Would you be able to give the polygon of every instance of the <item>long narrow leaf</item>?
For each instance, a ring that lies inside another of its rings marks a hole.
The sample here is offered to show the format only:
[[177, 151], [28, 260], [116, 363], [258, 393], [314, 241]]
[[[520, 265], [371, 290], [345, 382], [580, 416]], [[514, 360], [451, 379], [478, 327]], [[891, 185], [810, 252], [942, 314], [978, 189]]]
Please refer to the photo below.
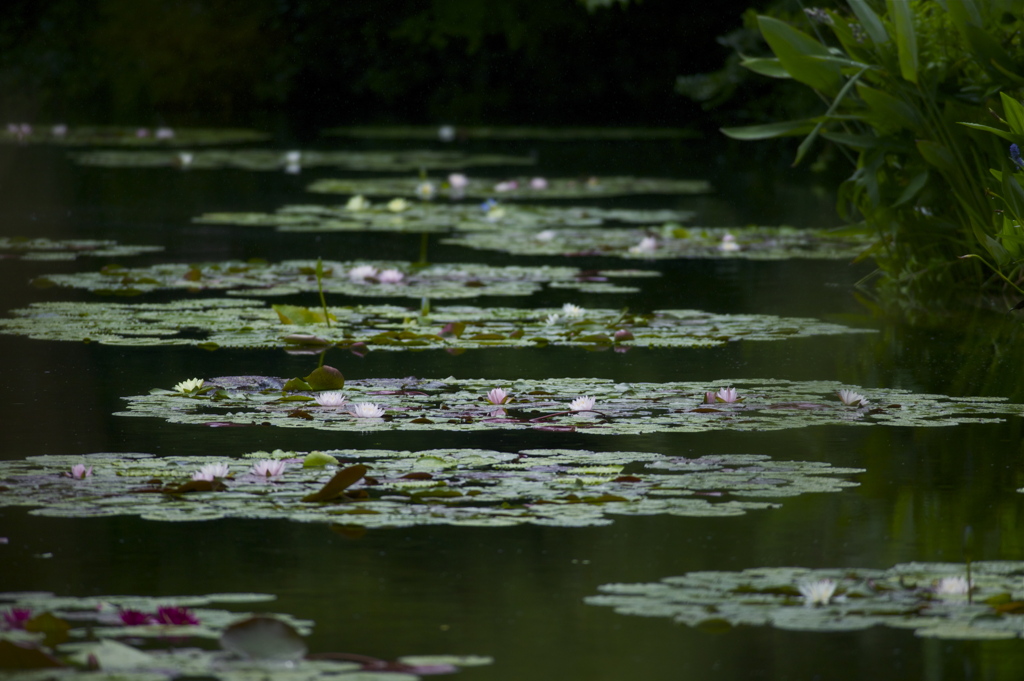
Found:
[[905, 80], [918, 84], [918, 49], [912, 11], [908, 0], [887, 0], [888, 15], [892, 18], [895, 31], [901, 75]]
[[1017, 139], [1017, 137], [1006, 131], [989, 126], [981, 124], [966, 122], [958, 122], [958, 124], [967, 127], [992, 133], [1008, 141], [1013, 142]]
[[1024, 134], [1024, 106], [1014, 98], [1001, 91], [1000, 94], [1003, 106], [1005, 118], [1010, 128], [1010, 131], [1018, 136]]
[[889, 37], [882, 22], [878, 16], [864, 0], [848, 0], [849, 6], [861, 24], [870, 39], [877, 44], [883, 44], [889, 42]]
[[749, 58], [741, 60], [740, 65], [758, 74], [774, 78], [787, 79], [792, 78], [791, 74], [783, 67], [781, 61], [776, 58]]
[[720, 131], [727, 136], [734, 139], [750, 141], [768, 139], [787, 136], [794, 136], [807, 134], [815, 127], [816, 121], [812, 119], [796, 120], [740, 127], [721, 128]]
[[792, 27], [780, 20], [765, 16], [758, 16], [758, 24], [763, 36], [782, 65], [793, 78], [828, 95], [834, 95], [840, 88], [842, 81], [842, 72], [838, 65], [809, 58], [816, 57], [829, 56], [828, 49], [812, 37]]
[[[826, 120], [838, 107], [842, 101], [853, 88], [856, 83], [869, 67], [865, 66], [856, 74], [847, 81], [831, 104], [825, 115]], [[798, 148], [795, 160], [792, 165], [797, 166], [809, 149], [819, 134], [825, 121], [820, 121], [811, 132], [801, 143]]]

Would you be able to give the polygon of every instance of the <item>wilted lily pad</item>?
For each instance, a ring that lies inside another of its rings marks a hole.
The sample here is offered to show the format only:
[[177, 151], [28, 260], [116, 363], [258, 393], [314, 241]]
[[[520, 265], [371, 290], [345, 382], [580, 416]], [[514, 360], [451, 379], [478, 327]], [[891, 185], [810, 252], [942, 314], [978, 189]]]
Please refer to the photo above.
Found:
[[[497, 266], [474, 264], [436, 264], [421, 266], [399, 261], [324, 261], [322, 265], [322, 288], [325, 293], [352, 296], [448, 299], [488, 296], [528, 295], [540, 290], [544, 284], [556, 284], [561, 288], [610, 293], [637, 292], [636, 288], [611, 283], [609, 279], [656, 277], [659, 273], [647, 270], [617, 270], [586, 272], [570, 267]], [[228, 290], [229, 295], [275, 296], [318, 292], [317, 261], [286, 261], [274, 264], [255, 260], [189, 264], [163, 264], [142, 268], [107, 266], [98, 272], [46, 275], [33, 281], [36, 285], [78, 288], [105, 294], [130, 296], [157, 290]]]
[[489, 203], [482, 206], [456, 203], [417, 202], [371, 202], [366, 199], [352, 203], [356, 207], [307, 205], [286, 206], [274, 213], [208, 213], [194, 220], [201, 224], [226, 224], [261, 227], [275, 227], [278, 231], [291, 232], [382, 231], [387, 232], [444, 232], [485, 231], [503, 235], [505, 239], [521, 240], [535, 238], [533, 233], [508, 233], [510, 229], [538, 229], [550, 226], [593, 226], [611, 222], [658, 224], [668, 221], [684, 221], [692, 218], [693, 212], [673, 210], [609, 209], [587, 207], [571, 207]]
[[[225, 594], [155, 598], [134, 596], [64, 597], [44, 592], [0, 592], [0, 612], [7, 627], [0, 628], [0, 666], [4, 679], [28, 680], [86, 678], [92, 681], [120, 681], [126, 679], [161, 681], [182, 677], [231, 679], [286, 678], [295, 681], [334, 679], [361, 681], [374, 678], [417, 681], [419, 669], [432, 674], [456, 671], [458, 667], [489, 664], [492, 659], [482, 656], [438, 656], [434, 658], [410, 658], [391, 662], [347, 653], [320, 653], [304, 658], [306, 647], [302, 637], [309, 634], [313, 622], [298, 620], [286, 614], [247, 613], [210, 608], [208, 604], [243, 604], [273, 600], [275, 596], [258, 594]], [[34, 624], [44, 618], [63, 627], [64, 637], [52, 641]], [[210, 650], [210, 640], [220, 639], [224, 650]], [[8, 649], [23, 652], [16, 658], [3, 652]], [[395, 673], [379, 675], [378, 671]]]
[[74, 159], [81, 165], [122, 168], [154, 168], [186, 165], [194, 169], [216, 169], [227, 168], [251, 171], [269, 171], [321, 167], [328, 167], [377, 172], [401, 172], [489, 165], [530, 165], [535, 161], [529, 157], [489, 154], [466, 154], [461, 152], [420, 150], [402, 151], [326, 151], [304, 150], [244, 149], [240, 150], [204, 150], [192, 152], [184, 165], [179, 154], [167, 151], [98, 151], [74, 154]]
[[213, 128], [209, 129], [200, 128], [137, 127], [42, 125], [12, 124], [0, 129], [0, 143], [35, 144], [51, 144], [69, 146], [116, 146], [139, 147], [164, 146], [172, 147], [221, 145], [268, 140], [269, 134], [247, 129]]
[[689, 626], [771, 626], [783, 629], [827, 632], [860, 630], [879, 625], [913, 630], [917, 636], [947, 639], [1006, 639], [1024, 636], [1024, 589], [1020, 577], [1024, 569], [1024, 561], [984, 561], [971, 563], [970, 584], [964, 563], [906, 563], [884, 570], [861, 569], [756, 568], [737, 572], [696, 572], [647, 584], [610, 584], [600, 587], [602, 594], [585, 599], [588, 604], [610, 606], [622, 614], [669, 618]]
[[[643, 452], [598, 452], [563, 449], [527, 450], [517, 453], [477, 449], [446, 449], [410, 451], [344, 449], [321, 452], [338, 460], [339, 468], [303, 468], [304, 452], [255, 452], [243, 460], [220, 457], [156, 457], [144, 454], [31, 457], [23, 461], [0, 461], [0, 506], [32, 506], [36, 515], [67, 517], [138, 515], [146, 519], [175, 521], [226, 518], [271, 518], [385, 528], [425, 525], [475, 525], [504, 526], [522, 524], [573, 526], [608, 525], [616, 515], [730, 516], [777, 506], [781, 499], [811, 492], [835, 492], [857, 484], [840, 477], [862, 472], [814, 462], [774, 461], [762, 455], [719, 455], [688, 459]], [[197, 468], [226, 465], [225, 491], [179, 493], [182, 484]], [[285, 460], [284, 472], [271, 478], [253, 472], [253, 458]], [[89, 466], [93, 474], [81, 480], [63, 476], [75, 463]], [[625, 466], [642, 462], [645, 469], [624, 475]]]
[[[502, 200], [526, 198], [567, 199], [584, 199], [647, 194], [700, 194], [709, 192], [711, 188], [707, 181], [664, 178], [620, 177], [563, 178], [546, 178], [542, 186], [529, 177], [520, 177], [501, 179], [468, 178], [466, 186], [459, 191], [460, 196], [478, 199], [497, 198]], [[375, 196], [397, 196], [415, 199], [416, 191], [420, 183], [412, 178], [382, 178], [352, 179], [321, 179], [307, 187], [311, 192]]]
[[113, 240], [53, 240], [45, 238], [0, 237], [0, 259], [15, 257], [27, 260], [72, 260], [83, 256], [106, 257], [124, 257], [163, 251], [163, 246], [122, 245]]
[[[777, 340], [818, 335], [872, 332], [805, 318], [782, 318], [769, 315], [721, 315], [692, 310], [668, 310], [636, 315], [609, 309], [583, 309], [569, 305], [558, 308], [522, 309], [518, 308], [436, 307], [427, 312], [396, 306], [329, 307], [331, 325], [327, 327], [320, 307], [270, 306], [262, 302], [244, 299], [197, 299], [151, 304], [60, 302], [38, 303], [12, 312], [13, 318], [0, 319], [0, 332], [50, 340], [88, 341], [112, 345], [230, 347], [350, 347], [354, 345], [387, 350], [442, 348], [530, 347], [565, 345], [595, 349], [641, 347], [708, 347], [741, 340]], [[593, 282], [576, 280], [549, 284], [587, 290]]]
[[[299, 419], [294, 412], [302, 393], [286, 390], [286, 378], [245, 376], [206, 379], [204, 385], [212, 390], [199, 395], [162, 389], [127, 398], [128, 408], [117, 415], [161, 418], [170, 422], [194, 424], [227, 423], [354, 431], [403, 430], [455, 430], [462, 431], [534, 429], [613, 435], [670, 432], [698, 432], [722, 429], [745, 431], [775, 430], [824, 425], [884, 425], [924, 427], [1001, 421], [1001, 417], [1024, 414], [1024, 405], [1011, 404], [1000, 398], [964, 398], [914, 394], [904, 389], [856, 389], [864, 402], [847, 406], [837, 394], [851, 387], [831, 381], [733, 380], [735, 402], [708, 401], [707, 392], [726, 387], [720, 383], [623, 383], [593, 378], [492, 381], [473, 379], [432, 379], [408, 378], [348, 380], [345, 385], [348, 406], [371, 402], [383, 409], [382, 418], [359, 418], [347, 406], [319, 408], [311, 393]], [[512, 397], [495, 406], [485, 396], [498, 386]], [[593, 402], [581, 408], [576, 397], [591, 397]]]
[[568, 140], [624, 140], [685, 139], [699, 137], [699, 133], [688, 128], [570, 127], [489, 126], [346, 126], [325, 129], [322, 135], [348, 137], [362, 139], [414, 139], [452, 141], [457, 139]]
[[870, 245], [869, 239], [859, 235], [840, 235], [827, 230], [799, 229], [788, 227], [701, 227], [683, 228], [673, 223], [656, 229], [622, 228], [594, 230], [563, 228], [521, 234], [511, 239], [507, 233], [472, 233], [453, 235], [442, 242], [482, 250], [498, 251], [518, 255], [545, 255], [602, 256], [649, 260], [691, 258], [778, 260], [800, 258], [829, 259], [852, 259]]

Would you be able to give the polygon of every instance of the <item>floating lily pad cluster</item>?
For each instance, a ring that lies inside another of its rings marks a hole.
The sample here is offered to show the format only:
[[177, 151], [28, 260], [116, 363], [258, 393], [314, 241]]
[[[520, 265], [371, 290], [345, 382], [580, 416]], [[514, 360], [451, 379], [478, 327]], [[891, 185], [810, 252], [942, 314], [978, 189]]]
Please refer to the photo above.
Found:
[[[304, 639], [313, 623], [278, 613], [253, 613], [212, 608], [210, 604], [247, 605], [275, 600], [273, 595], [233, 593], [158, 598], [134, 596], [64, 597], [45, 592], [0, 592], [0, 664], [5, 678], [18, 681], [85, 678], [91, 681], [121, 681], [131, 679], [215, 678], [230, 681], [258, 678], [285, 678], [301, 681], [321, 679], [360, 681], [377, 678], [399, 681], [416, 681], [420, 675], [455, 672], [458, 667], [491, 664], [491, 658], [480, 656], [412, 656], [391, 662], [354, 654], [334, 653], [308, 655]], [[210, 649], [209, 640], [219, 641], [222, 649]]]
[[[647, 194], [701, 194], [711, 191], [710, 183], [703, 180], [686, 180], [670, 178], [643, 178], [623, 176], [582, 178], [546, 178], [541, 186], [529, 177], [521, 177], [501, 179], [468, 178], [467, 183], [459, 192], [459, 196], [477, 199], [497, 198], [502, 199], [584, 199]], [[309, 191], [321, 193], [337, 193], [350, 195], [416, 197], [419, 184], [406, 178], [381, 177], [360, 179], [325, 179], [316, 181], [308, 187]]]
[[684, 128], [570, 127], [559, 128], [512, 126], [414, 126], [347, 126], [325, 129], [322, 134], [330, 136], [339, 136], [364, 139], [414, 139], [452, 141], [459, 139], [504, 139], [519, 140], [526, 139], [549, 140], [625, 140], [686, 139], [700, 136], [696, 131]]
[[444, 239], [443, 243], [483, 250], [499, 251], [515, 255], [541, 255], [604, 256], [651, 260], [689, 258], [716, 259], [732, 258], [766, 260], [803, 259], [852, 259], [869, 246], [869, 241], [862, 235], [838, 235], [827, 230], [801, 229], [786, 227], [683, 228], [678, 225], [668, 224], [656, 229], [612, 228], [593, 230], [562, 228], [522, 233], [513, 238], [502, 232], [479, 232], [455, 235]]
[[[463, 263], [420, 266], [400, 261], [327, 261], [322, 263], [320, 283], [325, 293], [353, 296], [451, 299], [484, 296], [508, 296], [529, 295], [538, 291], [546, 284], [593, 293], [632, 293], [639, 289], [611, 283], [609, 279], [656, 277], [659, 273], [648, 270], [614, 270], [587, 272], [571, 267], [497, 266]], [[96, 272], [46, 275], [33, 280], [36, 285], [85, 289], [101, 294], [131, 296], [158, 290], [227, 290], [229, 295], [277, 296], [318, 291], [317, 262], [293, 260], [272, 264], [265, 261], [231, 261], [216, 263], [183, 264], [171, 263], [141, 268], [107, 266]]]
[[[918, 394], [896, 389], [863, 390], [857, 405], [845, 405], [838, 393], [851, 387], [831, 381], [738, 380], [731, 383], [735, 390], [732, 403], [708, 402], [707, 392], [725, 388], [721, 384], [672, 382], [658, 383], [617, 383], [607, 379], [579, 378], [497, 381], [470, 379], [361, 379], [344, 383], [345, 404], [322, 407], [301, 380], [256, 376], [207, 378], [202, 392], [155, 389], [149, 394], [127, 397], [128, 408], [117, 415], [161, 418], [171, 423], [261, 425], [346, 431], [420, 431], [547, 430], [612, 435], [708, 431], [712, 430], [763, 431], [826, 425], [929, 427], [1002, 421], [1002, 417], [1022, 414], [1024, 407], [998, 398], [962, 398]], [[360, 418], [350, 406], [372, 402], [382, 410], [381, 418]], [[485, 395], [498, 386], [512, 397], [499, 405], [490, 404]], [[594, 399], [593, 405], [580, 410], [572, 402], [581, 395]]]
[[[667, 457], [655, 453], [544, 449], [511, 453], [477, 449], [440, 449], [420, 451], [366, 450], [335, 450], [312, 453], [275, 451], [249, 454], [250, 461], [218, 457], [155, 457], [144, 454], [30, 457], [26, 460], [0, 462], [0, 505], [37, 507], [33, 514], [60, 517], [135, 515], [151, 520], [183, 521], [228, 518], [263, 518], [387, 528], [432, 525], [503, 526], [526, 524], [562, 526], [608, 525], [616, 515], [730, 516], [778, 506], [778, 499], [814, 492], [834, 492], [857, 484], [840, 477], [862, 472], [813, 462], [775, 461], [760, 455], [720, 455], [691, 459]], [[272, 477], [253, 472], [252, 458], [285, 461], [283, 473]], [[189, 482], [191, 474], [201, 468], [221, 465], [226, 475], [206, 483]], [[75, 480], [67, 475], [74, 465], [88, 466], [90, 476]], [[359, 469], [341, 486], [331, 482], [351, 469]], [[641, 472], [624, 474], [626, 465], [642, 463], [646, 466]]]
[[68, 261], [84, 256], [103, 257], [124, 257], [164, 251], [162, 246], [123, 245], [111, 240], [53, 240], [45, 238], [0, 237], [0, 259], [14, 257], [27, 260]]
[[462, 203], [412, 202], [371, 202], [366, 199], [352, 202], [352, 207], [307, 205], [286, 206], [274, 213], [209, 213], [196, 218], [195, 222], [206, 224], [225, 224], [259, 227], [272, 227], [284, 232], [328, 232], [349, 231], [372, 232], [493, 232], [508, 240], [533, 239], [534, 233], [509, 232], [512, 229], [541, 229], [551, 226], [589, 227], [611, 222], [658, 224], [668, 221], [684, 221], [692, 218], [693, 212], [676, 210], [609, 209], [590, 207], [569, 207], [514, 204], [486, 204], [482, 206]]
[[[34, 303], [29, 307], [12, 311], [13, 317], [0, 320], [0, 332], [48, 340], [86, 341], [114, 345], [169, 346], [292, 348], [302, 347], [357, 346], [388, 350], [444, 348], [537, 347], [551, 344], [590, 348], [671, 347], [709, 347], [740, 340], [779, 340], [808, 336], [871, 332], [805, 318], [784, 318], [767, 315], [719, 315], [693, 310], [668, 310], [636, 315], [608, 309], [552, 308], [529, 309], [496, 307], [440, 306], [426, 312], [392, 305], [329, 307], [330, 326], [326, 325], [322, 309], [287, 305], [270, 306], [261, 301], [235, 298], [182, 300], [169, 303], [60, 302]], [[590, 282], [565, 282], [579, 289]]]
[[987, 561], [971, 563], [969, 577], [964, 563], [903, 563], [886, 570], [862, 569], [755, 568], [737, 572], [697, 572], [643, 584], [608, 584], [600, 587], [602, 594], [585, 599], [588, 604], [613, 607], [620, 614], [670, 618], [681, 624], [718, 630], [732, 626], [768, 626], [790, 630], [827, 632], [860, 630], [879, 625], [913, 630], [918, 636], [945, 639], [1010, 639], [1024, 636], [1024, 561]]
[[101, 126], [77, 126], [13, 124], [0, 129], [0, 143], [31, 144], [49, 144], [69, 146], [179, 147], [190, 146], [206, 146], [263, 141], [270, 139], [269, 134], [247, 129], [215, 128], [161, 128]]
[[178, 153], [166, 151], [126, 151], [122, 150], [98, 151], [75, 154], [73, 159], [81, 165], [117, 168], [155, 168], [187, 165], [195, 169], [216, 169], [227, 168], [251, 171], [274, 171], [306, 168], [327, 167], [376, 172], [401, 172], [442, 169], [489, 165], [530, 165], [535, 161], [529, 157], [492, 154], [468, 154], [452, 151], [333, 151], [254, 149], [237, 150], [203, 150], [190, 153], [186, 164]]

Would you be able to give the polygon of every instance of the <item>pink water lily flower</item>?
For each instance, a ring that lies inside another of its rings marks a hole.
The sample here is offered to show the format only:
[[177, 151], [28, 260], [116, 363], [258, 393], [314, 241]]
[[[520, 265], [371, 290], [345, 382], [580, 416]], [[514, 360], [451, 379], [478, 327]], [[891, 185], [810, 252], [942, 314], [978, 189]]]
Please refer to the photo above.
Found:
[[378, 278], [379, 283], [390, 284], [396, 284], [402, 282], [404, 278], [404, 274], [400, 270], [394, 269], [385, 269], [379, 273]]
[[541, 177], [534, 177], [530, 182], [530, 187], [535, 190], [543, 190], [548, 188], [548, 182], [545, 178]]
[[193, 473], [191, 479], [197, 481], [208, 481], [212, 482], [214, 479], [227, 477], [230, 472], [228, 465], [221, 463], [203, 465], [199, 470]]
[[275, 478], [282, 475], [286, 467], [286, 462], [282, 460], [260, 460], [255, 463], [251, 469], [251, 473], [260, 477]]
[[469, 181], [466, 175], [459, 173], [453, 173], [448, 176], [448, 185], [454, 190], [458, 190], [465, 189], [467, 186]]
[[71, 468], [70, 476], [74, 479], [81, 480], [92, 476], [92, 467], [88, 465], [88, 467], [83, 464], [76, 464]]
[[740, 402], [744, 399], [739, 395], [735, 388], [730, 387], [721, 389], [715, 393], [715, 402], [732, 403]]
[[488, 392], [486, 398], [489, 403], [493, 405], [501, 405], [509, 401], [511, 396], [503, 389], [499, 387], [493, 389]]

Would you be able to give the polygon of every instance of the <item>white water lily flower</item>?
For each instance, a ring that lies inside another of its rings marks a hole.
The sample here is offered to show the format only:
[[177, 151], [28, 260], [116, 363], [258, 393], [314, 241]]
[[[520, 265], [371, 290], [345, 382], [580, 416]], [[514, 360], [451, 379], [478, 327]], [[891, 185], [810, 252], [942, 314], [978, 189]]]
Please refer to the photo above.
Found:
[[467, 186], [469, 181], [466, 175], [459, 173], [453, 173], [448, 176], [448, 182], [450, 187], [454, 190], [458, 190], [465, 189]]
[[548, 188], [548, 182], [545, 178], [541, 177], [535, 177], [531, 179], [530, 184], [531, 189], [538, 190], [543, 190]]
[[847, 406], [865, 406], [869, 403], [864, 395], [848, 389], [843, 389], [837, 392], [842, 403]]
[[385, 410], [378, 405], [373, 403], [358, 403], [353, 405], [352, 414], [359, 418], [378, 418], [384, 415]]
[[284, 158], [286, 164], [291, 165], [296, 165], [300, 164], [302, 155], [301, 151], [295, 150], [286, 152]]
[[251, 470], [252, 474], [262, 477], [278, 477], [283, 474], [286, 467], [285, 461], [281, 460], [260, 460], [255, 463]]
[[506, 192], [514, 190], [518, 188], [518, 184], [515, 180], [506, 181], [500, 182], [494, 185], [493, 189], [497, 192]]
[[575, 305], [571, 303], [565, 303], [562, 308], [562, 313], [568, 318], [582, 318], [584, 314], [584, 308]]
[[318, 405], [326, 407], [337, 407], [343, 405], [347, 399], [345, 395], [339, 391], [323, 391], [315, 395], [314, 398]]
[[726, 233], [722, 238], [720, 245], [719, 243], [718, 249], [724, 252], [734, 252], [740, 250], [740, 246], [737, 244], [733, 235]]
[[409, 203], [402, 198], [393, 198], [387, 205], [388, 210], [396, 213], [406, 211], [409, 207]]
[[433, 199], [436, 193], [436, 188], [434, 184], [428, 181], [429, 182], [421, 182], [416, 189], [416, 195], [423, 200], [429, 200]]
[[194, 157], [191, 152], [179, 152], [177, 157], [179, 165], [184, 168], [190, 166], [193, 161]]
[[545, 324], [550, 326], [558, 324], [560, 320], [560, 316], [557, 314], [550, 314], [546, 317]]
[[52, 127], [51, 134], [55, 137], [63, 137], [67, 134], [68, 128], [66, 124], [57, 124]]
[[70, 477], [77, 480], [81, 480], [92, 476], [92, 466], [87, 467], [83, 464], [76, 464], [71, 468]]
[[456, 130], [454, 126], [450, 125], [442, 125], [438, 130], [438, 137], [441, 142], [452, 142], [456, 136]]
[[228, 465], [221, 463], [217, 463], [203, 466], [192, 475], [192, 480], [201, 481], [213, 481], [214, 479], [227, 477], [230, 472]]
[[348, 201], [345, 206], [345, 209], [351, 211], [360, 211], [368, 209], [371, 204], [363, 195], [353, 195]]
[[571, 401], [569, 406], [571, 411], [586, 411], [593, 410], [596, 402], [595, 398], [587, 396], [580, 396]]
[[798, 584], [798, 588], [805, 601], [805, 605], [809, 607], [817, 605], [827, 605], [833, 597], [837, 584], [834, 580], [828, 579], [804, 582]]
[[387, 269], [381, 271], [377, 277], [380, 283], [389, 284], [395, 284], [399, 283], [404, 279], [404, 275], [400, 270], [394, 269]]
[[348, 276], [351, 281], [358, 283], [365, 283], [366, 278], [376, 278], [378, 274], [377, 268], [371, 265], [359, 265], [348, 271]]
[[544, 230], [536, 234], [534, 237], [537, 241], [546, 242], [553, 240], [557, 234], [555, 230]]
[[953, 577], [945, 577], [940, 579], [935, 587], [935, 592], [940, 595], [965, 595], [969, 593], [970, 589], [970, 585], [967, 579], [962, 576], [957, 576]]
[[174, 386], [174, 390], [184, 394], [193, 392], [201, 388], [204, 383], [204, 379], [198, 378], [193, 378], [178, 383]]
[[155, 139], [172, 139], [175, 137], [175, 133], [173, 129], [168, 127], [159, 127], [155, 132]]
[[742, 400], [735, 388], [730, 387], [721, 389], [715, 393], [715, 402], [734, 403], [742, 401]]
[[635, 254], [647, 254], [655, 252], [657, 250], [658, 244], [657, 239], [653, 237], [648, 236], [642, 238], [638, 244], [629, 248], [629, 252]]
[[493, 405], [501, 405], [505, 403], [510, 399], [510, 395], [503, 389], [499, 387], [493, 389], [488, 392], [486, 398], [489, 403]]

